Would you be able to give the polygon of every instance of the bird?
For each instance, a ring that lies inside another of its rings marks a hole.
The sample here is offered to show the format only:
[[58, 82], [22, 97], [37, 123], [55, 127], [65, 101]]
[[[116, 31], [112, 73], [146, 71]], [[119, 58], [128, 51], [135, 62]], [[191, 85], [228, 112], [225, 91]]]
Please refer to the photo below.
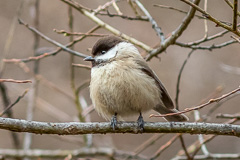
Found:
[[[110, 124], [113, 130], [117, 129], [118, 118], [120, 118], [139, 114], [137, 121], [138, 127], [142, 132], [144, 129], [144, 122], [142, 113], [150, 110], [154, 110], [160, 114], [177, 113], [179, 112], [174, 106], [173, 102], [163, 84], [141, 55], [137, 48], [131, 43], [116, 36], [108, 36], [99, 39], [94, 45], [92, 49], [92, 56], [85, 57], [84, 61], [90, 61], [92, 64], [91, 72], [90, 91], [90, 97], [94, 107], [98, 114], [110, 122]], [[182, 114], [173, 115], [164, 117], [165, 120], [172, 122], [179, 122], [188, 121], [188, 116]]]

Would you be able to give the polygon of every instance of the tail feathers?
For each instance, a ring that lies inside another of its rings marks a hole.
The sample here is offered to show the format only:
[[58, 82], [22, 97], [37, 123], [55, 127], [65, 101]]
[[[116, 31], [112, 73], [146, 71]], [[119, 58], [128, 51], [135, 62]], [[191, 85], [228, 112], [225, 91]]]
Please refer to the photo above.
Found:
[[[178, 114], [170, 116], [162, 117], [168, 121], [173, 122], [181, 122], [188, 121], [189, 119], [186, 115], [182, 114]], [[161, 105], [157, 105], [154, 109], [156, 111], [160, 113], [161, 114], [176, 113], [180, 112], [179, 111], [175, 109], [170, 109], [165, 107]]]

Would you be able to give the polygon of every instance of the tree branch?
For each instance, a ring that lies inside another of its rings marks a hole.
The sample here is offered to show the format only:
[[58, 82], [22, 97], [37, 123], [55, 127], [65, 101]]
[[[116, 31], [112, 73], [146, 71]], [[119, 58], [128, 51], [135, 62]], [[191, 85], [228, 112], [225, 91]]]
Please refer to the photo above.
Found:
[[50, 150], [30, 149], [25, 151], [23, 150], [4, 149], [1, 149], [0, 151], [0, 155], [3, 155], [5, 159], [6, 158], [41, 158], [63, 158], [70, 154], [74, 157], [85, 156], [83, 157], [93, 155], [98, 156], [103, 155], [107, 156], [112, 157], [114, 153], [114, 150], [110, 148], [104, 148], [100, 147], [102, 148], [84, 148], [73, 150]]
[[100, 19], [94, 15], [94, 13], [88, 11], [84, 8], [78, 3], [72, 0], [60, 0], [63, 2], [71, 6], [96, 23], [100, 26], [111, 32], [116, 35], [121, 37], [126, 40], [127, 40], [132, 43], [136, 45], [149, 52], [153, 50], [151, 47], [131, 37], [123, 33], [111, 26], [107, 24]]
[[32, 27], [25, 23], [23, 20], [19, 19], [18, 19], [20, 24], [24, 25], [26, 27], [33, 32], [37, 34], [42, 38], [55, 45], [62, 48], [63, 50], [72, 54], [76, 56], [82, 57], [83, 58], [87, 57], [87, 55], [80, 53], [76, 51], [70, 49], [63, 45], [58, 42], [51, 39], [45, 35], [43, 34], [35, 28]]
[[[117, 126], [119, 127], [115, 130], [112, 130], [110, 123], [106, 122], [81, 123], [77, 122], [61, 123], [56, 123], [42, 122], [21, 120], [17, 119], [5, 118], [0, 118], [0, 129], [8, 130], [16, 132], [26, 132], [38, 134], [49, 134], [68, 135], [91, 134], [95, 134], [118, 133], [127, 133], [138, 134], [139, 132], [137, 123], [131, 122], [119, 122]], [[157, 123], [151, 122], [145, 122], [144, 133], [178, 133], [201, 134], [210, 134], [221, 135], [240, 136], [240, 126], [238, 125], [225, 124], [209, 123], [196, 123], [174, 122], [155, 122]]]
[[[235, 159], [238, 160], [240, 158], [240, 154], [211, 154], [207, 155], [196, 155], [194, 158], [194, 160], [203, 160], [212, 159], [216, 160], [220, 159], [224, 160], [229, 159], [227, 160], [231, 159]], [[188, 160], [188, 157], [184, 156], [180, 156], [173, 159], [174, 160]]]
[[4, 111], [0, 112], [0, 117], [1, 117], [6, 113], [16, 104], [27, 94], [28, 90], [28, 89], [24, 91], [24, 93], [15, 100], [14, 103], [11, 104], [4, 109]]
[[161, 28], [159, 27], [157, 23], [153, 18], [146, 8], [137, 0], [134, 1], [138, 6], [144, 13], [148, 18], [150, 23], [152, 24], [152, 28], [156, 31], [158, 37], [160, 38], [162, 44], [164, 42], [165, 38], [164, 33], [163, 33]]
[[32, 83], [32, 81], [30, 80], [21, 80], [7, 79], [0, 79], [0, 83], [3, 82], [7, 82], [20, 83]]
[[180, 111], [176, 113], [172, 113], [157, 115], [152, 114], [148, 117], [164, 117], [168, 116], [181, 114], [196, 110], [202, 109], [204, 107], [210, 104], [217, 102], [217, 103], [222, 100], [226, 98], [235, 94], [238, 94], [240, 91], [240, 85], [238, 88], [228, 93], [223, 95], [220, 97], [213, 99], [211, 99], [207, 102], [197, 106], [189, 108], [187, 108], [182, 111]]
[[[166, 50], [169, 45], [174, 44], [177, 39], [181, 36], [184, 31], [188, 26], [193, 18], [195, 14], [196, 10], [194, 7], [191, 7], [185, 18], [183, 19], [182, 23], [178, 26], [176, 30], [172, 32], [172, 35], [163, 42], [159, 48], [153, 50], [147, 58], [148, 61], [155, 56], [156, 56], [160, 53]], [[194, 0], [193, 4], [198, 5], [200, 1], [200, 0]]]
[[205, 11], [195, 4], [188, 0], [180, 0], [191, 6], [200, 12], [208, 19], [216, 24], [216, 25], [226, 29], [232, 32], [233, 33], [234, 33], [239, 36], [240, 36], [240, 32], [237, 30], [232, 30], [234, 29], [230, 26], [223, 23], [212, 16], [207, 12]]

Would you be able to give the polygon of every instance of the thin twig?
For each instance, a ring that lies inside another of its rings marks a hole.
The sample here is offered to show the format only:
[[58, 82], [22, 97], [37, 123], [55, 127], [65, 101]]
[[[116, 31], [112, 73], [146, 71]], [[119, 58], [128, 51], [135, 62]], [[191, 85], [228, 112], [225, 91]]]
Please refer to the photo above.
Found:
[[219, 49], [235, 43], [237, 43], [237, 41], [235, 40], [231, 40], [224, 42], [220, 44], [214, 45], [216, 44], [209, 45], [211, 46], [207, 46], [191, 45], [179, 42], [176, 42], [175, 44], [181, 47], [189, 48], [194, 49], [203, 50], [207, 50], [212, 51], [214, 49]]
[[[165, 135], [166, 134], [154, 134], [154, 135], [149, 138], [149, 139], [144, 142], [133, 151], [134, 153], [134, 155], [138, 155], [146, 149], [156, 143], [156, 141]], [[131, 157], [127, 157], [126, 159], [130, 158]]]
[[233, 31], [236, 31], [237, 29], [237, 22], [238, 14], [237, 16], [238, 10], [238, 0], [234, 0], [233, 11], [233, 22], [232, 27]]
[[[147, 57], [147, 61], [151, 60], [154, 57], [166, 50], [168, 47], [169, 46], [175, 43], [176, 41], [182, 34], [187, 28], [193, 18], [195, 14], [196, 10], [195, 8], [191, 7], [187, 14], [184, 18], [181, 24], [173, 31], [171, 36], [166, 39], [161, 45], [161, 46], [151, 51], [149, 56]], [[197, 5], [199, 4], [200, 0], [194, 0], [194, 2], [193, 3]]]
[[232, 36], [230, 37], [234, 39], [239, 43], [240, 43], [240, 39], [234, 36]]
[[151, 47], [131, 37], [123, 33], [111, 26], [107, 24], [101, 20], [93, 14], [90, 12], [81, 7], [82, 6], [78, 3], [72, 0], [60, 0], [63, 2], [71, 6], [76, 9], [84, 15], [88, 17], [90, 19], [96, 23], [100, 26], [111, 32], [116, 35], [121, 37], [126, 40], [127, 40], [132, 43], [149, 52], [153, 50]]
[[139, 17], [140, 15], [139, 11], [138, 11], [136, 3], [134, 3], [134, 0], [128, 0], [128, 2], [133, 11], [134, 11], [135, 15]]
[[240, 114], [232, 114], [234, 115], [230, 114], [219, 114], [215, 117], [218, 118], [232, 119], [235, 118], [239, 120], [240, 118]]
[[0, 84], [2, 82], [6, 82], [19, 83], [32, 83], [32, 81], [30, 80], [21, 80], [7, 79], [0, 79]]
[[156, 115], [152, 114], [148, 117], [162, 117], [174, 115], [186, 113], [194, 110], [198, 110], [204, 108], [202, 107], [208, 106], [208, 105], [216, 102], [216, 103], [236, 93], [240, 91], [240, 87], [238, 87], [238, 88], [226, 94], [222, 95], [222, 96], [215, 99], [211, 99], [206, 103], [199, 105], [198, 106], [184, 109], [184, 111], [181, 111], [177, 113], [172, 113], [160, 115]]
[[[129, 156], [133, 159], [142, 160], [149, 160], [146, 157], [141, 155], [135, 156], [130, 152], [126, 152], [119, 150], [118, 150], [111, 148], [106, 148], [102, 147], [96, 148], [90, 147], [92, 148], [83, 148], [72, 150], [45, 150], [35, 149], [31, 149], [27, 151], [22, 150], [6, 149], [0, 149], [0, 155], [3, 155], [3, 157], [8, 158], [21, 158], [26, 157], [34, 159], [40, 159], [38, 158], [45, 159], [61, 159], [66, 157], [69, 155], [75, 159], [79, 158], [79, 160], [96, 160], [98, 159], [93, 159], [88, 157], [100, 157], [103, 156], [112, 160], [116, 158], [118, 159], [122, 159]], [[86, 159], [81, 158], [83, 157], [87, 157]]]
[[[0, 94], [2, 98], [3, 106], [4, 104], [4, 109], [6, 109], [11, 103], [8, 93], [7, 88], [4, 84], [5, 83], [0, 83], [0, 93], [2, 94]], [[18, 149], [20, 148], [20, 142], [19, 137], [17, 133], [11, 132], [11, 134], [13, 142], [15, 148]], [[13, 118], [13, 113], [10, 109], [6, 114], [8, 118]]]
[[[109, 36], [109, 34], [105, 34], [95, 33], [87, 33], [75, 32], [71, 32], [73, 31], [69, 32], [64, 30], [60, 30], [54, 29], [53, 31], [59, 34], [64, 34], [64, 36], [89, 36], [100, 37]], [[71, 41], [73, 41], [72, 39]]]
[[[158, 4], [154, 4], [153, 6], [157, 7], [164, 8], [172, 10], [177, 11], [181, 13], [187, 14], [188, 12], [182, 10], [177, 8], [175, 8], [171, 6], [162, 5]], [[195, 14], [194, 16], [201, 19], [204, 19], [204, 17], [200, 16]]]
[[112, 5], [115, 1], [116, 0], [112, 0], [107, 2], [103, 5], [99, 5], [97, 9], [96, 9], [92, 11], [96, 14], [101, 11], [104, 10]]
[[146, 8], [141, 4], [143, 3], [141, 3], [137, 0], [134, 1], [143, 12], [148, 18], [150, 23], [152, 24], [152, 27], [156, 32], [161, 41], [161, 45], [164, 41], [165, 39], [164, 33], [163, 33], [161, 28], [159, 27], [157, 23], [153, 18]]
[[176, 109], [179, 110], [179, 102], [178, 98], [179, 100], [180, 88], [180, 84], [182, 73], [187, 62], [190, 57], [194, 51], [195, 50], [191, 50], [188, 55], [181, 67], [180, 71], [179, 72], [177, 81], [176, 90], [176, 96], [175, 101]]
[[[230, 154], [217, 154], [201, 155], [196, 155], [194, 158], [194, 160], [208, 160], [206, 159], [217, 160], [219, 159], [224, 160], [229, 160], [233, 159], [238, 160], [240, 159], [240, 154], [228, 153]], [[188, 158], [184, 156], [180, 156], [178, 157], [177, 157], [171, 160], [188, 160]]]
[[[215, 138], [216, 137], [218, 136], [216, 135], [208, 135], [208, 136], [204, 138], [203, 142], [201, 143], [199, 140], [195, 142], [191, 145], [189, 146], [187, 150], [188, 150], [189, 153], [193, 153], [192, 157], [193, 156], [194, 157], [201, 148], [202, 146], [203, 145], [209, 142]], [[238, 119], [233, 119], [224, 123], [228, 124], [232, 124], [236, 122], [237, 120]], [[172, 160], [176, 160], [175, 159], [177, 160], [178, 158], [178, 156], [180, 156], [184, 154], [184, 151], [182, 150], [180, 151], [179, 151], [177, 155], [178, 155], [177, 157]], [[194, 147], [194, 151], [193, 149]]]
[[42, 38], [55, 45], [59, 47], [65, 51], [70, 53], [76, 56], [78, 56], [84, 58], [86, 57], [86, 55], [82, 53], [80, 53], [76, 51], [70, 49], [63, 45], [58, 42], [51, 39], [36, 29], [37, 28], [32, 27], [24, 22], [23, 20], [19, 19], [19, 23], [23, 25], [33, 32], [37, 34], [42, 37]]
[[[25, 62], [35, 61], [49, 56], [53, 56], [57, 54], [58, 53], [63, 50], [60, 46], [59, 48], [58, 48], [55, 50], [51, 52], [42, 54], [42, 55], [34, 57], [31, 57], [23, 59], [5, 59], [2, 61], [7, 62], [11, 62], [12, 64], [12, 62], [16, 63], [23, 62], [27, 63]], [[81, 41], [86, 38], [86, 36], [82, 36], [77, 38], [76, 39], [69, 43], [64, 46], [69, 47], [70, 47], [77, 43], [77, 42]], [[87, 34], [91, 33], [95, 31], [101, 27], [97, 25], [97, 26], [94, 27], [87, 32], [85, 33]]]
[[[234, 7], [232, 3], [228, 0], [225, 0], [225, 1], [233, 10]], [[240, 16], [240, 11], [237, 11], [238, 16]]]
[[60, 159], [65, 157], [70, 154], [74, 157], [83, 157], [93, 155], [97, 156], [98, 155], [103, 155], [108, 157], [112, 157], [114, 154], [114, 150], [110, 148], [104, 148], [100, 147], [102, 148], [84, 148], [73, 150], [49, 150], [31, 149], [26, 151], [22, 150], [3, 149], [0, 150], [0, 155], [2, 155], [6, 158], [22, 158], [24, 157], [36, 159], [34, 158], [41, 158], [46, 159], [44, 158], [56, 159]]
[[76, 67], [83, 68], [90, 70], [92, 67], [88, 65], [80, 64], [71, 64]]
[[203, 116], [204, 118], [204, 122], [208, 120], [209, 118], [210, 116], [211, 118], [211, 114], [214, 113], [215, 109], [216, 110], [226, 102], [235, 97], [239, 95], [240, 95], [240, 92], [237, 92], [237, 93], [228, 97], [221, 101], [210, 109], [207, 114]]
[[115, 9], [118, 14], [118, 15], [122, 15], [123, 14], [120, 10], [116, 3], [116, 0], [114, 0], [112, 5], [114, 9]]
[[[13, 41], [13, 37], [14, 37], [17, 25], [17, 18], [21, 16], [22, 10], [23, 10], [24, 0], [21, 0], [20, 3], [20, 4], [17, 9], [16, 14], [13, 19], [12, 18], [11, 24], [9, 28], [8, 34], [6, 39], [6, 43], [5, 44], [2, 53], [1, 51], [1, 56], [0, 58], [5, 58], [9, 55], [10, 52], [9, 52], [11, 48], [11, 45]], [[2, 77], [5, 67], [5, 63], [2, 61], [0, 61], [0, 78]]]
[[100, 12], [96, 13], [96, 15], [100, 15], [112, 17], [119, 17], [123, 19], [130, 20], [146, 21], [149, 21], [149, 19], [145, 16], [131, 17], [133, 16], [122, 15], [111, 13], [108, 11], [106, 13], [104, 12]]
[[[33, 120], [35, 107], [36, 107], [36, 101], [38, 94], [38, 86], [39, 82], [36, 78], [35, 76], [32, 79], [33, 83], [31, 85], [30, 91], [29, 91], [27, 107], [26, 111], [27, 111], [26, 115], [26, 119], [30, 121]], [[40, 9], [39, 11], [40, 4], [39, 0], [35, 0], [35, 1], [33, 4], [33, 10], [34, 12], [33, 17], [34, 27], [37, 29], [35, 30], [39, 30], [39, 19]], [[28, 150], [31, 148], [32, 142], [32, 134], [30, 133], [25, 133], [24, 138], [23, 144], [23, 148], [24, 150]], [[33, 32], [34, 36], [33, 51], [34, 51], [33, 55], [36, 56], [38, 55], [38, 52], [37, 52], [39, 45], [40, 40], [40, 36], [35, 32]], [[37, 75], [39, 74], [39, 61], [37, 60], [38, 61], [34, 61], [33, 67], [33, 71], [34, 75]], [[24, 160], [29, 160], [28, 158], [24, 158]]]
[[28, 90], [28, 89], [24, 91], [22, 95], [17, 98], [14, 102], [4, 109], [4, 111], [0, 112], [0, 117], [1, 117], [7, 112], [16, 104], [27, 94]]
[[182, 135], [179, 136], [182, 147], [185, 153], [185, 155], [186, 155], [188, 160], [193, 160], [193, 159], [189, 154], [186, 147], [184, 140]]
[[[208, 30], [207, 19], [204, 19], [204, 22], [205, 34], [203, 38], [204, 39], [206, 39], [208, 36]], [[208, 0], [205, 0], [204, 3], [204, 10], [207, 11], [207, 8]]]
[[230, 28], [230, 26], [225, 24], [226, 23], [223, 23], [212, 16], [207, 12], [205, 11], [195, 4], [188, 0], [179, 0], [182, 1], [189, 5], [193, 7], [200, 12], [208, 19], [213, 22], [218, 26], [222, 26], [221, 27], [226, 29], [239, 36], [240, 36], [240, 32], [237, 31], [239, 30], [233, 30], [231, 26]]
[[158, 149], [150, 159], [153, 160], [154, 160], [160, 156], [164, 151], [174, 143], [181, 134], [177, 134], [173, 137]]
[[[75, 68], [71, 65], [74, 61], [75, 58], [74, 55], [71, 55], [70, 58], [70, 71], [71, 87], [73, 92], [75, 105], [78, 112], [78, 118], [80, 122], [85, 122], [85, 118], [82, 114], [83, 108], [79, 100], [79, 97], [77, 93], [76, 94], [75, 79]], [[68, 6], [68, 24], [70, 32], [73, 32], [74, 19], [73, 14], [73, 8], [70, 6]], [[87, 135], [83, 135], [83, 140], [85, 145], [89, 144], [88, 143], [88, 140]], [[73, 37], [72, 34], [69, 38], [70, 42], [73, 41]], [[70, 48], [73, 49], [73, 46]]]

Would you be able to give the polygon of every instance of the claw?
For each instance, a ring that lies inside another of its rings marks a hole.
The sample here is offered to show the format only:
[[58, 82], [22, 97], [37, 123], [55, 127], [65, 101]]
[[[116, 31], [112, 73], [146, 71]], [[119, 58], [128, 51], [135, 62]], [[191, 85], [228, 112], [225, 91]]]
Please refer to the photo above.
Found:
[[141, 133], [144, 131], [144, 123], [145, 123], [142, 116], [141, 111], [137, 121], [138, 125], [138, 127]]
[[117, 114], [116, 112], [114, 116], [113, 114], [111, 121], [111, 124], [110, 124], [113, 130], [115, 130], [117, 126]]

